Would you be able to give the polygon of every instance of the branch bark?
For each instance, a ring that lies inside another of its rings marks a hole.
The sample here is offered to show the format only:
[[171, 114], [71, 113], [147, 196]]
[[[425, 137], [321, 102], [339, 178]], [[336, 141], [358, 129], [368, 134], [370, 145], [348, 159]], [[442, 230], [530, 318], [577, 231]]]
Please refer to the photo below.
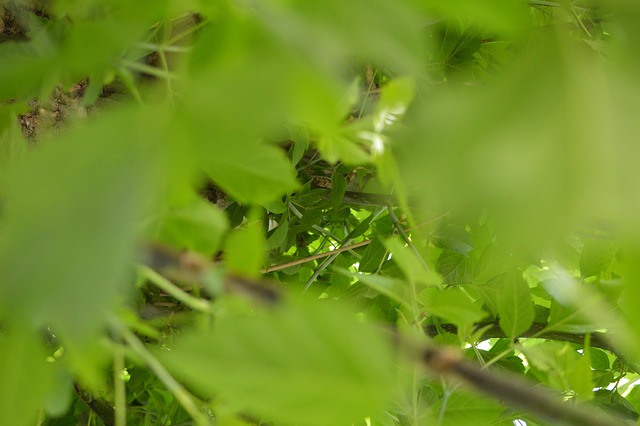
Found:
[[[580, 344], [584, 343], [585, 333], [574, 333], [555, 331], [549, 331], [541, 333], [548, 325], [547, 323], [534, 323], [531, 327], [519, 336], [523, 338], [529, 338], [533, 337], [542, 339], [563, 341]], [[500, 327], [498, 321], [494, 322], [485, 322], [477, 323], [476, 326], [479, 329], [487, 328], [482, 336], [483, 339], [496, 338], [508, 338]], [[606, 350], [616, 354], [615, 349], [606, 337], [604, 333], [594, 332], [591, 335], [591, 346]], [[424, 327], [426, 334], [433, 337], [439, 334], [439, 332], [435, 325], [429, 324]], [[439, 327], [448, 333], [457, 334], [457, 327], [453, 324], [441, 324]]]

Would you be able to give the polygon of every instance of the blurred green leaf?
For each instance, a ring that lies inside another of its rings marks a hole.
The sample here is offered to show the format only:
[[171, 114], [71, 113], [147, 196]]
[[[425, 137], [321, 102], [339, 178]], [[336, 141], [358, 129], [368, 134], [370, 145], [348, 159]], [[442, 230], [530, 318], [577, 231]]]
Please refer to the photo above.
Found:
[[433, 288], [429, 288], [422, 291], [419, 295], [419, 300], [423, 305], [426, 312], [439, 317], [460, 327], [469, 326], [483, 318], [486, 315], [479, 305], [471, 299], [458, 288], [449, 288], [442, 290]]
[[228, 235], [224, 244], [225, 258], [225, 265], [228, 271], [239, 275], [252, 277], [257, 276], [265, 261], [266, 247], [266, 243], [261, 226], [260, 222], [256, 220], [251, 220], [252, 215], [250, 215], [249, 223], [245, 228], [235, 230]]
[[426, 284], [433, 284], [437, 282], [435, 275], [426, 270], [424, 266], [420, 261], [416, 254], [407, 247], [404, 244], [397, 236], [386, 240], [384, 244], [387, 250], [391, 253], [393, 261], [396, 263], [406, 277], [411, 281]]
[[210, 333], [191, 331], [183, 335], [172, 350], [159, 352], [163, 361], [181, 378], [207, 395], [214, 394], [233, 402], [237, 408], [276, 422], [307, 425], [347, 424], [372, 414], [385, 402], [391, 391], [392, 360], [389, 346], [374, 329], [359, 323], [352, 316], [333, 304], [325, 306], [298, 301], [292, 305], [249, 318], [233, 318], [219, 321]]
[[451, 426], [468, 425], [468, 426], [493, 424], [496, 420], [501, 410], [501, 406], [494, 402], [478, 396], [458, 391], [454, 391], [449, 395], [444, 397], [434, 405], [432, 411], [435, 417], [440, 419], [439, 424], [446, 426]]
[[52, 389], [54, 378], [54, 367], [46, 363], [46, 354], [38, 337], [31, 331], [3, 330], [0, 334], [0, 377], [2, 381], [0, 388], [0, 424], [20, 426], [34, 425], [48, 394]]
[[82, 339], [103, 327], [105, 310], [113, 305], [127, 282], [127, 271], [133, 258], [138, 222], [164, 183], [161, 173], [167, 152], [163, 146], [162, 127], [152, 122], [162, 115], [162, 110], [137, 111], [126, 109], [67, 133], [33, 152], [11, 170], [7, 189], [6, 212], [0, 249], [0, 312], [33, 327], [50, 326], [63, 336]]
[[433, 244], [437, 247], [459, 253], [465, 255], [474, 249], [471, 237], [467, 231], [460, 226], [446, 225], [437, 228], [431, 236]]
[[286, 158], [284, 154], [274, 147], [258, 143], [229, 145], [221, 142], [217, 147], [215, 154], [208, 158], [202, 159], [204, 170], [213, 181], [235, 198], [242, 202], [253, 203], [266, 203], [296, 189], [298, 185], [293, 168]]
[[222, 236], [227, 226], [226, 218], [223, 213], [210, 203], [195, 196], [192, 201], [186, 204], [168, 208], [159, 219], [159, 240], [170, 245], [180, 249], [187, 249], [199, 252], [206, 255], [212, 255], [219, 249]]
[[526, 3], [515, 0], [453, 0], [449, 1], [429, 0], [415, 0], [420, 4], [424, 5], [425, 9], [436, 15], [451, 19], [462, 17], [481, 27], [485, 27], [489, 30], [505, 34], [514, 33], [527, 29], [530, 25], [530, 20]]
[[582, 277], [586, 278], [591, 276], [595, 276], [599, 277], [601, 272], [607, 271], [609, 266], [612, 262], [618, 250], [618, 245], [613, 241], [609, 239], [586, 239], [584, 246], [580, 255], [580, 272]]

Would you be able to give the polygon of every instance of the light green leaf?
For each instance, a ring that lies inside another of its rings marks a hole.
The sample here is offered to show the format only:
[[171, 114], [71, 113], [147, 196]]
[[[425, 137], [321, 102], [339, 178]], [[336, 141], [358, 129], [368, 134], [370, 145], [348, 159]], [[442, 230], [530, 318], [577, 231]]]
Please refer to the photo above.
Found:
[[533, 367], [532, 372], [539, 380], [553, 387], [563, 391], [573, 390], [581, 393], [583, 397], [589, 398], [593, 388], [591, 380], [590, 360], [584, 356], [578, 353], [571, 344], [552, 341], [547, 341], [522, 349], [528, 361]]
[[432, 409], [432, 413], [438, 418], [443, 419], [438, 423], [442, 426], [465, 426], [488, 425], [493, 424], [496, 420], [502, 409], [500, 405], [483, 397], [466, 393], [459, 391], [455, 391], [447, 397], [442, 397]]
[[158, 354], [176, 375], [204, 395], [213, 395], [233, 402], [238, 409], [278, 423], [306, 425], [349, 424], [374, 413], [384, 405], [391, 392], [393, 364], [388, 343], [372, 328], [359, 322], [339, 306], [297, 301], [294, 305], [246, 318], [227, 318], [216, 322], [216, 328], [210, 332], [192, 331], [184, 333], [171, 351], [163, 351]]
[[437, 228], [431, 235], [433, 244], [437, 247], [465, 255], [474, 249], [470, 234], [462, 226], [446, 225]]
[[249, 144], [238, 143], [234, 145], [220, 144], [216, 153], [208, 158], [202, 159], [204, 170], [212, 180], [240, 202], [264, 204], [295, 190], [298, 186], [295, 176], [295, 170], [283, 153], [275, 147], [259, 143]]
[[444, 250], [440, 255], [437, 262], [437, 266], [438, 272], [442, 275], [444, 283], [451, 284], [459, 284], [469, 282], [473, 274], [471, 274], [473, 267], [471, 263], [471, 259], [467, 256], [450, 250]]
[[3, 331], [0, 335], [0, 376], [2, 380], [2, 386], [0, 386], [0, 425], [25, 426], [36, 424], [36, 420], [44, 405], [47, 394], [52, 388], [54, 379], [54, 370], [52, 365], [48, 365], [46, 361], [46, 355], [42, 347], [39, 336], [33, 332]]
[[601, 239], [589, 238], [584, 241], [584, 246], [580, 255], [580, 272], [582, 277], [585, 278], [592, 276], [599, 277], [601, 273], [607, 270], [612, 262], [618, 250], [618, 244], [610, 239]]
[[392, 258], [406, 277], [411, 281], [426, 284], [432, 284], [438, 282], [436, 276], [425, 269], [425, 268], [412, 250], [405, 246], [398, 237], [385, 240], [384, 244], [388, 251], [392, 253]]
[[513, 339], [517, 338], [520, 334], [530, 328], [534, 319], [534, 312], [530, 289], [527, 284], [519, 273], [515, 271], [503, 275], [502, 280], [502, 287], [497, 300], [497, 305], [498, 313], [500, 318], [499, 323], [501, 328], [507, 336]]
[[166, 182], [166, 153], [162, 126], [158, 124], [163, 114], [162, 110], [153, 108], [142, 113], [132, 109], [125, 109], [67, 133], [32, 152], [12, 172], [8, 180], [6, 211], [0, 248], [0, 312], [16, 320], [37, 328], [45, 326], [52, 327], [57, 335], [82, 339], [103, 327], [105, 309], [113, 306], [126, 284], [132, 282], [127, 277], [134, 255], [137, 229], [144, 211]]
[[366, 151], [354, 141], [343, 135], [339, 134], [332, 134], [329, 133], [321, 135], [318, 141], [318, 148], [321, 152], [324, 158], [330, 163], [335, 163], [339, 161], [343, 161], [348, 164], [357, 165], [368, 163], [370, 161], [370, 157]]
[[405, 294], [407, 289], [406, 284], [402, 281], [394, 278], [381, 275], [371, 274], [353, 274], [343, 269], [342, 273], [352, 276], [358, 279], [358, 281], [363, 283], [382, 294], [403, 305], [406, 307], [410, 307], [411, 305]]
[[426, 312], [439, 317], [460, 327], [469, 326], [483, 318], [486, 314], [479, 305], [471, 299], [458, 288], [449, 288], [442, 290], [434, 288], [429, 288], [424, 290], [419, 294], [418, 299], [423, 305]]
[[300, 161], [310, 145], [310, 136], [308, 130], [302, 127], [292, 126], [287, 127], [290, 136], [293, 142], [293, 151], [291, 155], [291, 161], [293, 165], [297, 165], [299, 161]]
[[228, 270], [242, 276], [258, 276], [265, 260], [266, 250], [266, 242], [261, 227], [260, 221], [254, 220], [250, 220], [248, 225], [243, 229], [238, 229], [229, 234], [225, 242], [225, 265]]
[[180, 249], [187, 249], [199, 252], [205, 255], [212, 255], [219, 249], [222, 236], [227, 227], [227, 220], [223, 213], [216, 207], [200, 198], [194, 198], [189, 204], [169, 208], [159, 219], [159, 237], [161, 241]]
[[517, 31], [521, 31], [530, 26], [528, 10], [526, 4], [518, 1], [510, 0], [452, 0], [448, 1], [430, 0], [423, 3], [428, 10], [437, 15], [443, 16], [450, 19], [455, 19], [461, 16], [471, 20], [481, 26], [488, 28], [492, 31], [497, 31], [503, 33], [513, 33]]
[[576, 393], [581, 400], [593, 399], [593, 394], [594, 384], [592, 378], [592, 373], [590, 363], [590, 359], [584, 355], [581, 355], [570, 367], [568, 378], [569, 385]]

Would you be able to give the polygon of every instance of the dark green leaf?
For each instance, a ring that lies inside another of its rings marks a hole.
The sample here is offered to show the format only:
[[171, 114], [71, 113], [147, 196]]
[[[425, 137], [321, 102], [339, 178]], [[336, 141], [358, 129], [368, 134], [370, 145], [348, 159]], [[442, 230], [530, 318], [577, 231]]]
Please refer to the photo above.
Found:
[[338, 207], [342, 202], [346, 189], [346, 180], [343, 174], [334, 172], [331, 179], [332, 186], [331, 190], [331, 194], [330, 198], [332, 207]]
[[366, 273], [373, 273], [380, 267], [382, 263], [385, 259], [385, 255], [387, 255], [387, 251], [385, 247], [379, 239], [375, 238], [371, 242], [366, 248], [363, 253], [361, 259], [359, 263], [359, 271]]

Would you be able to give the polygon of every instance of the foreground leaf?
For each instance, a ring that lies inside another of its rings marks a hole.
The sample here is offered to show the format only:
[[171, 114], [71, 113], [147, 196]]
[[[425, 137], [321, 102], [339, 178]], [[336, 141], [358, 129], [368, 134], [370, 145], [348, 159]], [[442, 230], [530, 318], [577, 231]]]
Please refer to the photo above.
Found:
[[195, 331], [185, 334], [170, 352], [160, 352], [161, 357], [175, 374], [205, 395], [215, 395], [237, 404], [236, 408], [275, 422], [305, 425], [348, 424], [371, 414], [381, 407], [388, 397], [391, 386], [392, 363], [388, 346], [373, 329], [360, 323], [338, 306], [322, 306], [317, 304], [301, 303], [269, 313], [249, 318], [234, 318], [221, 321], [211, 333]]

